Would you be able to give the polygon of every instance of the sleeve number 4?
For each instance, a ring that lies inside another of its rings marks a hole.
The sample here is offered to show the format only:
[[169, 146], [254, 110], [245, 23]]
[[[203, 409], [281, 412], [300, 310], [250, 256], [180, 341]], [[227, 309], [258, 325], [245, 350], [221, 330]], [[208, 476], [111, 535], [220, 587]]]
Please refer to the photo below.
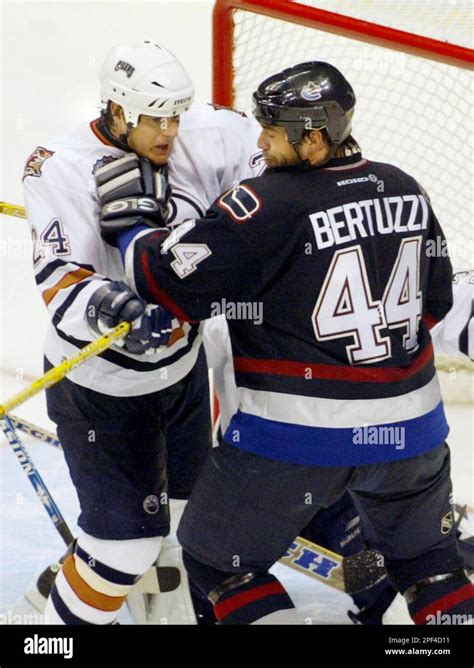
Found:
[[197, 265], [212, 254], [208, 246], [204, 244], [191, 244], [179, 243], [172, 248], [171, 251], [176, 259], [171, 262], [171, 266], [177, 275], [182, 279], [195, 271], [197, 267]]
[[403, 346], [412, 353], [417, 347], [417, 335], [422, 307], [422, 299], [419, 287], [419, 280], [421, 237], [403, 239], [382, 299], [373, 301], [361, 247], [357, 246], [338, 251], [334, 256], [328, 271], [313, 313], [313, 324], [316, 337], [320, 342], [350, 336], [354, 337], [354, 342], [345, 347], [350, 363], [363, 363], [380, 361], [389, 357], [391, 353], [391, 342], [389, 337], [381, 334], [381, 329], [404, 327]]
[[54, 255], [59, 256], [70, 254], [70, 244], [68, 236], [64, 233], [61, 221], [59, 219], [53, 218], [45, 230], [41, 233], [41, 243], [52, 246], [52, 248]]

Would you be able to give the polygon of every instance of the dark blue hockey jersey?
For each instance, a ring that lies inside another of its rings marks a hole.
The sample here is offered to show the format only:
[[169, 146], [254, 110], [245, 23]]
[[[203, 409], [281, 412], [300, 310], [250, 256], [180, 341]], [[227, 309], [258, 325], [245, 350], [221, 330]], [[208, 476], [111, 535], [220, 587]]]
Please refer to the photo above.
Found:
[[380, 462], [415, 456], [441, 444], [449, 432], [434, 366], [429, 327], [446, 315], [452, 305], [451, 266], [445, 247], [444, 236], [425, 192], [412, 177], [392, 165], [367, 161], [359, 155], [334, 160], [319, 168], [306, 163], [268, 170], [261, 178], [246, 180], [220, 197], [203, 218], [187, 221], [165, 238], [160, 231], [142, 230], [128, 247], [125, 260], [129, 280], [144, 299], [162, 304], [183, 320], [202, 320], [223, 311], [228, 317], [240, 407], [224, 437], [237, 447], [280, 461], [326, 465], [352, 465]]

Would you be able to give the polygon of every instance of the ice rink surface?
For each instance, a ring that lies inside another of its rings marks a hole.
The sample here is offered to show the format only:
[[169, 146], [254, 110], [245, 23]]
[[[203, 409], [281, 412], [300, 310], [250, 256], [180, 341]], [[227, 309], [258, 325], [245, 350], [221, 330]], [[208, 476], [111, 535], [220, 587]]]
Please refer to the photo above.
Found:
[[[60, 537], [42, 506], [3, 434], [0, 435], [0, 621], [8, 622], [8, 612], [37, 615], [37, 611], [23, 598], [23, 593], [34, 581], [37, 575], [50, 563], [58, 559], [65, 549]], [[351, 624], [346, 611], [353, 608], [351, 597], [281, 565], [276, 565], [274, 572], [280, 578], [296, 605], [302, 620], [307, 624]], [[78, 501], [68, 473], [63, 454], [55, 448], [19, 432], [23, 442], [73, 533], [77, 530]], [[456, 501], [468, 504], [472, 507], [472, 447], [472, 416], [468, 406], [447, 406], [452, 425], [451, 440]], [[55, 429], [46, 416], [43, 393], [25, 404], [15, 413], [44, 428]], [[14, 393], [26, 383], [11, 376], [7, 385]], [[131, 623], [128, 613], [125, 609], [120, 618], [122, 623]], [[41, 623], [41, 618], [33, 617], [32, 622]], [[401, 622], [404, 618], [403, 614], [394, 621]]]
[[[35, 615], [31, 620], [41, 624], [38, 614], [23, 597], [23, 593], [34, 581], [36, 576], [50, 563], [56, 560], [64, 551], [64, 544], [38, 499], [9, 445], [1, 433], [0, 461], [0, 621], [8, 622], [8, 612]], [[275, 573], [289, 590], [304, 623], [351, 623], [345, 612], [352, 606], [350, 597], [282, 565], [276, 565]], [[22, 440], [73, 533], [77, 530], [78, 501], [68, 473], [62, 453], [53, 447], [25, 435]], [[41, 396], [30, 401], [19, 414], [42, 426], [53, 427], [44, 416], [44, 400]], [[120, 616], [121, 623], [131, 623], [126, 609]]]

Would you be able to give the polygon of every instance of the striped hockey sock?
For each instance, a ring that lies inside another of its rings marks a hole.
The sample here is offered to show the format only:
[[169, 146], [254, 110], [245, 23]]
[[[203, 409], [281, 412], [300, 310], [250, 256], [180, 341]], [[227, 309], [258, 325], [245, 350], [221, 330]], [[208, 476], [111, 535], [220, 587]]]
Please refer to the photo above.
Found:
[[287, 592], [278, 580], [272, 575], [267, 573], [257, 575], [249, 581], [229, 589], [222, 594], [214, 605], [214, 610], [216, 617], [221, 624], [236, 624], [240, 625], [263, 624], [300, 624], [296, 610]]
[[405, 594], [408, 604], [409, 613], [415, 624], [457, 624], [474, 623], [474, 587], [462, 570], [447, 576], [437, 576], [445, 579], [428, 578], [417, 585], [409, 588]]
[[[90, 624], [104, 625], [113, 623], [131, 588], [157, 557], [162, 538], [152, 538], [122, 541], [106, 541], [82, 536], [78, 541], [74, 553], [67, 558], [57, 576], [45, 609], [47, 624], [85, 625]], [[116, 568], [120, 561], [124, 564], [124, 570]], [[96, 554], [101, 554], [102, 560], [97, 559]], [[135, 572], [130, 572], [135, 564]]]

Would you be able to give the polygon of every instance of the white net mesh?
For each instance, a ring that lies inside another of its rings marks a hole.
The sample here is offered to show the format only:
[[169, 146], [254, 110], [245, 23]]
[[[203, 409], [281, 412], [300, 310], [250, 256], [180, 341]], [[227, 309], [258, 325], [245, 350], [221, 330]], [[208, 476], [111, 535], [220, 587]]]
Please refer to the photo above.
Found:
[[[471, 72], [465, 69], [303, 26], [246, 11], [236, 10], [233, 53], [234, 81], [234, 107], [250, 112], [251, 93], [265, 77], [291, 65], [308, 60], [328, 61], [340, 69], [351, 83], [356, 93], [357, 101], [353, 132], [367, 158], [392, 163], [414, 176], [426, 189], [446, 235], [453, 264], [456, 269], [474, 268], [474, 243], [472, 237], [473, 138], [472, 131], [474, 95]], [[355, 2], [307, 0], [305, 4], [468, 47], [472, 41], [471, 2], [439, 2], [377, 1]]]
[[[474, 269], [473, 210], [473, 140], [472, 136], [474, 101], [472, 73], [467, 69], [415, 56], [403, 50], [394, 50], [311, 28], [242, 10], [235, 10], [232, 63], [234, 74], [232, 84], [235, 108], [251, 112], [251, 93], [264, 78], [288, 66], [309, 60], [326, 60], [339, 68], [353, 85], [357, 98], [353, 132], [367, 158], [392, 163], [414, 176], [426, 189], [448, 240], [450, 256], [455, 270]], [[472, 49], [472, 0], [310, 0], [303, 0], [299, 3]], [[464, 356], [437, 357], [437, 366], [445, 400], [452, 402], [472, 402], [474, 382], [473, 364]]]

